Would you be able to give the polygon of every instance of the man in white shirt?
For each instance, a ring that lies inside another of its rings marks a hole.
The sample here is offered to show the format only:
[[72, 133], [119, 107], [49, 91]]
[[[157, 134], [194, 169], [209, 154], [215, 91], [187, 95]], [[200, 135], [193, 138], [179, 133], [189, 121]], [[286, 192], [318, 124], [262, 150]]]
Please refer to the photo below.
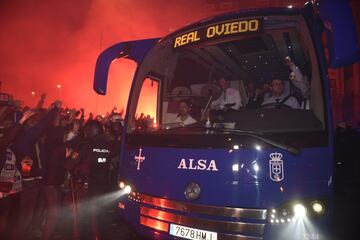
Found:
[[266, 105], [273, 107], [276, 107], [276, 104], [282, 105], [282, 104], [294, 109], [299, 109], [300, 107], [299, 103], [296, 98], [285, 93], [284, 92], [284, 84], [282, 80], [278, 79], [273, 79], [270, 86], [271, 94], [268, 98], [264, 99], [263, 103], [262, 104], [263, 107], [266, 107]]
[[309, 91], [310, 85], [309, 87], [309, 82], [305, 80], [301, 71], [295, 64], [288, 55], [286, 58], [285, 56], [284, 63], [287, 67], [288, 66], [291, 71], [289, 78], [294, 86], [300, 90], [303, 98], [307, 98], [308, 99], [310, 94]]
[[175, 120], [176, 123], [181, 123], [185, 125], [187, 125], [192, 124], [198, 122], [193, 118], [191, 117], [189, 113], [191, 109], [191, 102], [188, 100], [181, 100], [179, 103], [178, 117]]
[[232, 88], [230, 88], [230, 82], [224, 78], [222, 76], [217, 82], [220, 87], [222, 91], [220, 97], [212, 102], [211, 105], [211, 109], [216, 110], [238, 110], [242, 105], [240, 94], [239, 90]]

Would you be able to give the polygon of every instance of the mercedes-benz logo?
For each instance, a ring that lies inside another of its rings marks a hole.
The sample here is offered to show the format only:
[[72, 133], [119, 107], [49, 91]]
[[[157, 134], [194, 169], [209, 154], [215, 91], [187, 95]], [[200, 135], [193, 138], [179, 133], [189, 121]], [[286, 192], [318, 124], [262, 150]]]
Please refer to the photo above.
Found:
[[199, 198], [201, 190], [199, 185], [197, 183], [191, 182], [193, 183], [188, 184], [186, 188], [185, 187], [185, 191], [184, 193], [187, 199], [190, 200], [195, 200]]

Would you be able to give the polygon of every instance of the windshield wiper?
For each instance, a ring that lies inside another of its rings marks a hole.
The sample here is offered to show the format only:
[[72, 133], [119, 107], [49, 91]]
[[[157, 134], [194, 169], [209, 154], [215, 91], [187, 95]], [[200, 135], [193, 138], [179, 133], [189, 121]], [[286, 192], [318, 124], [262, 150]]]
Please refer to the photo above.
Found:
[[217, 132], [225, 132], [234, 133], [245, 136], [250, 136], [257, 139], [276, 147], [280, 148], [289, 152], [295, 155], [297, 155], [301, 152], [298, 148], [292, 147], [287, 145], [261, 136], [261, 133], [255, 132], [256, 131], [251, 131], [239, 129], [220, 128], [210, 127], [193, 127], [190, 126], [185, 128], [194, 129], [207, 130]]

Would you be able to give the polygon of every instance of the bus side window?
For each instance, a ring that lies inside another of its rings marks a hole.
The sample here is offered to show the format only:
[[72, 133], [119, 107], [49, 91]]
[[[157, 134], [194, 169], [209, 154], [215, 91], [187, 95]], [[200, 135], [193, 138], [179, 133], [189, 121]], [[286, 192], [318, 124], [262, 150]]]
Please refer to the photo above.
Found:
[[137, 131], [143, 131], [145, 132], [150, 130], [157, 126], [158, 116], [158, 100], [159, 82], [151, 79], [150, 78], [146, 78], [143, 83], [138, 100], [135, 117], [135, 123]]

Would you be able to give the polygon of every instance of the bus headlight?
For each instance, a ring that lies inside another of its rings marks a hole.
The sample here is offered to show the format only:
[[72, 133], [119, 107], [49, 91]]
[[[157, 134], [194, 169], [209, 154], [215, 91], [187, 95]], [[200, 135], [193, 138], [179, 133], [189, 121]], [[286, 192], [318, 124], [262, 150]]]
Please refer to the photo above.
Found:
[[321, 202], [317, 201], [316, 201], [312, 203], [312, 207], [313, 211], [317, 214], [321, 214], [323, 213], [325, 208], [323, 204]]
[[309, 218], [313, 218], [322, 216], [326, 210], [326, 200], [308, 199], [299, 200], [288, 202], [284, 204], [277, 208], [269, 209], [268, 221], [273, 224], [280, 223], [289, 223], [295, 221], [298, 219]]
[[129, 194], [133, 191], [134, 191], [134, 187], [130, 184], [124, 181], [119, 181], [118, 184], [119, 188], [123, 195], [124, 194], [126, 195]]
[[295, 217], [302, 218], [306, 216], [306, 211], [307, 211], [306, 207], [301, 204], [297, 203], [299, 204], [295, 204], [293, 208], [294, 213]]
[[124, 193], [126, 194], [130, 194], [130, 193], [132, 190], [132, 188], [128, 185], [124, 187]]
[[126, 184], [122, 181], [119, 182], [119, 187], [120, 189], [124, 189], [126, 185], [124, 185]]

